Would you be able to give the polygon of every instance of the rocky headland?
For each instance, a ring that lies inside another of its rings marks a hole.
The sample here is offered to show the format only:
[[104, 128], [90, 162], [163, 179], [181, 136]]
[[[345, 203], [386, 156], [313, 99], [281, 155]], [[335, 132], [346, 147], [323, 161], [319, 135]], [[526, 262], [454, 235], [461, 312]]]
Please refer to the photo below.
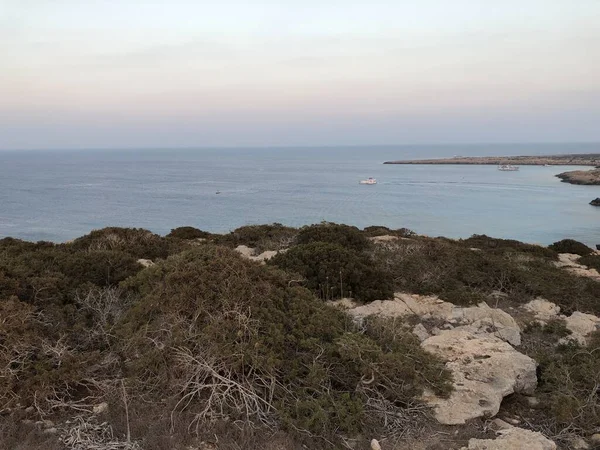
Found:
[[600, 166], [600, 153], [594, 154], [574, 154], [558, 155], [536, 156], [497, 156], [467, 157], [457, 156], [450, 158], [422, 159], [416, 160], [405, 160], [387, 161], [383, 164], [447, 164], [470, 165], [498, 165], [502, 164], [521, 165], [570, 165], [593, 166]]
[[409, 164], [419, 165], [423, 164], [440, 165], [503, 165], [508, 164], [517, 166], [522, 165], [549, 166], [571, 165], [592, 166], [597, 168], [590, 170], [582, 170], [565, 172], [555, 175], [564, 182], [573, 184], [588, 185], [600, 185], [600, 154], [571, 154], [569, 155], [529, 156], [517, 156], [464, 157], [458, 156], [451, 158], [387, 161], [383, 164]]
[[563, 181], [571, 184], [586, 185], [600, 185], [600, 169], [594, 169], [590, 170], [582, 170], [565, 172], [555, 175]]

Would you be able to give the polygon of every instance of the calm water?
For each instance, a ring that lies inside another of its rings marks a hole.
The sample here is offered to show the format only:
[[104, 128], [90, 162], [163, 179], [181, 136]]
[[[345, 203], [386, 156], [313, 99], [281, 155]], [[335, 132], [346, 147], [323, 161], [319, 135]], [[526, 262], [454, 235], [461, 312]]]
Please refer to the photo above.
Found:
[[[493, 166], [418, 166], [382, 165], [383, 161], [393, 159], [477, 155], [543, 154], [599, 152], [600, 145], [535, 145], [439, 146], [407, 146], [366, 148], [145, 150], [0, 152], [0, 237], [11, 236], [31, 240], [65, 241], [106, 225], [144, 227], [163, 235], [176, 226], [190, 225], [214, 232], [225, 232], [245, 224], [278, 222], [296, 226], [328, 220], [361, 226], [378, 225], [410, 228], [422, 234], [464, 238], [475, 233], [546, 244], [568, 236], [591, 244], [600, 243], [600, 209], [588, 205], [590, 200], [600, 196], [600, 186], [573, 186], [560, 182], [554, 175], [571, 167], [523, 167], [517, 172], [500, 172]], [[379, 180], [377, 186], [360, 186], [357, 181], [370, 176]]]

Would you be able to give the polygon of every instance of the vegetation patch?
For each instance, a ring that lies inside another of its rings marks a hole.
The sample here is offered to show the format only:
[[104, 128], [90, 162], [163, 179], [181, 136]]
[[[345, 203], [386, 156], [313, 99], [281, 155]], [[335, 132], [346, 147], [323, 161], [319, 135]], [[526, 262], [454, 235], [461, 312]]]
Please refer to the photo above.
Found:
[[270, 264], [299, 275], [307, 287], [316, 293], [318, 297], [327, 300], [346, 297], [351, 297], [366, 302], [375, 300], [391, 298], [393, 294], [393, 286], [391, 277], [375, 259], [368, 255], [335, 243], [319, 242], [298, 245], [285, 252], [277, 255], [268, 262]]
[[594, 251], [584, 244], [578, 241], [571, 239], [562, 239], [564, 240], [557, 241], [548, 247], [558, 253], [565, 253], [576, 254], [581, 256], [585, 256], [590, 254]]

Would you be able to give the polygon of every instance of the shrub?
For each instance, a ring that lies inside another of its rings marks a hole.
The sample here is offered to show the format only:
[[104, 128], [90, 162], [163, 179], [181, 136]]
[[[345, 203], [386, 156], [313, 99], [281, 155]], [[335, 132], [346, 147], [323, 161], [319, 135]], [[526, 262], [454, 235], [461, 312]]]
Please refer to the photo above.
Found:
[[339, 244], [322, 242], [314, 242], [293, 247], [286, 252], [277, 255], [268, 262], [290, 272], [300, 274], [306, 281], [306, 286], [323, 299], [341, 298], [345, 296], [351, 296], [362, 301], [370, 301], [389, 298], [393, 296], [393, 286], [391, 277], [386, 273], [376, 260], [371, 259], [368, 255], [343, 247]]
[[240, 245], [245, 245], [249, 247], [256, 248], [258, 252], [269, 250], [278, 250], [289, 247], [297, 233], [296, 229], [277, 223], [268, 225], [251, 225], [240, 227], [228, 234], [216, 237], [216, 242], [220, 244], [232, 247], [236, 247]]
[[[566, 345], [540, 345], [527, 353], [539, 362], [538, 374], [538, 387], [535, 394], [541, 401], [539, 408], [543, 411], [544, 418], [552, 418], [549, 424], [551, 432], [560, 434], [562, 430], [568, 429], [577, 430], [578, 435], [590, 435], [597, 431], [597, 426], [600, 421], [600, 399], [597, 392], [600, 385], [600, 332], [596, 331], [592, 336], [589, 344], [585, 349], [573, 343]], [[565, 332], [558, 329], [558, 337]]]
[[470, 248], [478, 248], [484, 250], [491, 250], [508, 251], [524, 253], [540, 257], [556, 259], [558, 254], [552, 249], [537, 245], [523, 243], [515, 240], [511, 240], [494, 238], [484, 235], [474, 235], [469, 238], [464, 240], [460, 240], [461, 243]]
[[597, 270], [599, 273], [600, 271], [600, 255], [596, 254], [591, 254], [589, 255], [583, 256], [578, 259], [578, 263]]
[[404, 237], [409, 238], [415, 236], [415, 232], [409, 229], [405, 228], [396, 229], [394, 230], [387, 227], [379, 226], [368, 226], [370, 227], [365, 227], [363, 231], [365, 235], [369, 237], [373, 237], [387, 235], [392, 235], [400, 237]]
[[205, 239], [210, 238], [211, 234], [205, 231], [189, 226], [185, 226], [172, 229], [171, 232], [165, 237], [170, 238], [175, 238], [184, 240]]
[[139, 228], [127, 228], [110, 227], [93, 231], [89, 234], [73, 241], [70, 245], [74, 250], [118, 250], [128, 253], [134, 257], [148, 259], [165, 258], [170, 254], [179, 249], [176, 247], [172, 248], [171, 243], [166, 239], [147, 230]]
[[341, 224], [329, 223], [323, 223], [319, 224], [307, 226], [300, 229], [296, 241], [297, 244], [306, 244], [318, 242], [325, 242], [339, 245], [345, 248], [359, 251], [364, 250], [369, 247], [369, 242], [366, 236], [356, 227]]
[[[129, 382], [148, 400], [165, 401], [176, 412], [189, 412], [193, 418], [191, 426], [202, 427], [206, 421], [225, 417], [243, 422], [281, 423], [293, 430], [303, 430], [338, 441], [340, 434], [356, 435], [373, 414], [370, 399], [387, 400], [395, 409], [418, 401], [424, 387], [431, 387], [438, 392], [446, 392], [448, 376], [441, 361], [423, 351], [417, 341], [397, 323], [381, 330], [380, 324], [370, 325], [368, 334], [358, 333], [344, 314], [318, 301], [306, 288], [291, 286], [289, 276], [276, 268], [254, 264], [226, 248], [207, 245], [184, 252], [143, 271], [122, 285], [138, 298], [120, 323], [118, 333], [122, 340]], [[367, 384], [362, 382], [371, 378], [377, 381]]]
[[582, 256], [590, 254], [593, 250], [584, 244], [575, 240], [571, 239], [566, 239], [556, 242], [548, 247], [558, 253], [565, 253], [576, 254]]

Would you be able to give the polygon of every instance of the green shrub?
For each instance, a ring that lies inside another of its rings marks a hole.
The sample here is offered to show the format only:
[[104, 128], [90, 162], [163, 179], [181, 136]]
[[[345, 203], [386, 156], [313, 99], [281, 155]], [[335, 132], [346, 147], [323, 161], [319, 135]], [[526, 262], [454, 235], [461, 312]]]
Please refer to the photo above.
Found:
[[301, 275], [306, 281], [306, 286], [323, 299], [343, 298], [347, 295], [362, 301], [370, 301], [389, 298], [393, 296], [393, 286], [391, 278], [376, 261], [367, 255], [344, 247], [338, 244], [322, 242], [314, 242], [309, 244], [297, 245], [284, 253], [280, 253], [270, 260], [269, 264], [275, 265], [285, 270]]
[[596, 254], [591, 254], [589, 255], [583, 256], [578, 259], [578, 263], [597, 270], [599, 273], [600, 271], [600, 255]]
[[268, 250], [279, 250], [288, 247], [293, 241], [297, 233], [295, 228], [288, 227], [278, 223], [267, 225], [250, 225], [241, 227], [227, 234], [216, 237], [215, 241], [219, 244], [229, 246], [234, 248], [240, 245], [245, 245], [249, 247], [255, 248], [260, 252]]
[[470, 248], [478, 248], [484, 250], [491, 250], [508, 251], [524, 253], [540, 257], [555, 259], [557, 258], [556, 252], [552, 249], [537, 245], [523, 243], [515, 240], [511, 240], [494, 238], [484, 235], [474, 235], [469, 238], [459, 241], [466, 246]]
[[136, 258], [152, 259], [165, 258], [170, 254], [180, 249], [177, 247], [172, 247], [168, 239], [166, 239], [147, 230], [139, 228], [127, 228], [110, 227], [93, 231], [89, 234], [73, 241], [70, 245], [74, 250], [118, 250], [128, 253]]
[[329, 223], [323, 223], [319, 224], [307, 226], [301, 228], [296, 239], [296, 244], [306, 244], [318, 242], [323, 242], [340, 245], [345, 248], [360, 251], [367, 249], [369, 246], [369, 242], [365, 234], [355, 227], [341, 224]]
[[207, 239], [211, 237], [211, 234], [205, 231], [189, 226], [174, 228], [166, 237], [171, 238], [175, 238], [185, 240], [203, 239]]
[[405, 228], [396, 229], [394, 230], [387, 227], [379, 226], [368, 226], [370, 227], [365, 227], [363, 231], [366, 236], [371, 237], [381, 236], [386, 235], [390, 235], [409, 238], [415, 236], [415, 232], [409, 229]]
[[539, 380], [536, 396], [541, 400], [540, 409], [544, 411], [545, 418], [552, 418], [551, 425], [557, 434], [566, 427], [578, 430], [579, 435], [590, 435], [597, 431], [597, 427], [600, 422], [600, 398], [597, 391], [600, 384], [600, 332], [596, 331], [591, 338], [591, 342], [584, 348], [572, 343], [568, 345], [543, 346], [529, 353], [539, 364]]
[[565, 239], [556, 242], [548, 247], [558, 253], [565, 253], [576, 254], [582, 256], [589, 255], [593, 250], [584, 244], [575, 240], [571, 239]]
[[[303, 430], [338, 441], [340, 434], [356, 435], [372, 417], [365, 417], [368, 399], [389, 402], [391, 409], [418, 402], [424, 387], [431, 387], [439, 393], [447, 392], [449, 376], [440, 360], [424, 352], [415, 338], [398, 323], [385, 326], [373, 323], [366, 334], [353, 330], [353, 325], [344, 314], [316, 299], [307, 289], [290, 285], [290, 276], [273, 267], [257, 265], [222, 247], [206, 245], [171, 257], [127, 280], [122, 285], [138, 298], [122, 320], [118, 330], [122, 342], [129, 382], [148, 399], [165, 400], [176, 409], [199, 413], [199, 421], [224, 414], [232, 420], [277, 420], [293, 430]], [[251, 399], [252, 409], [246, 409], [243, 397]], [[376, 382], [368, 384], [362, 382], [372, 377]]]

